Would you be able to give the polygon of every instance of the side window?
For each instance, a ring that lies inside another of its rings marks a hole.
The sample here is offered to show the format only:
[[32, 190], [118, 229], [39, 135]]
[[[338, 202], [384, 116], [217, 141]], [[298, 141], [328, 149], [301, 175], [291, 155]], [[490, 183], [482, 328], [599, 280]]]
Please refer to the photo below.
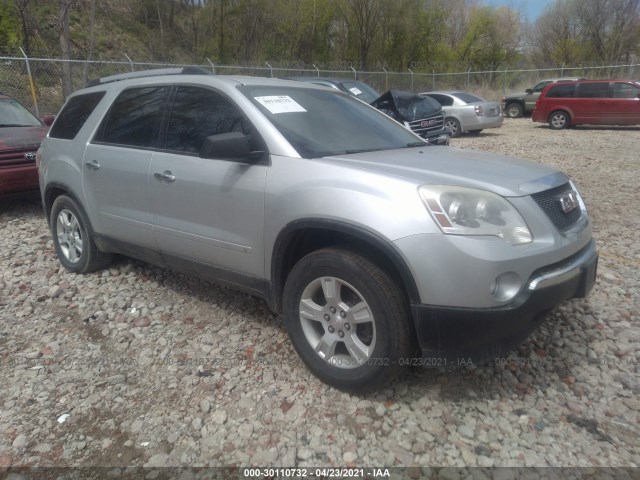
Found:
[[453, 98], [450, 97], [445, 95], [434, 94], [432, 95], [428, 95], [437, 101], [442, 106], [452, 106], [453, 104]]
[[551, 87], [548, 91], [546, 95], [547, 98], [571, 98], [574, 96], [575, 84], [571, 83], [559, 83]]
[[605, 98], [609, 96], [609, 82], [603, 82], [601, 83], [580, 83], [578, 87], [576, 97], [581, 98]]
[[613, 86], [613, 98], [637, 98], [640, 93], [640, 88], [634, 85], [628, 83], [616, 82]]
[[154, 86], [128, 89], [122, 92], [114, 102], [105, 118], [95, 141], [112, 144], [135, 147], [151, 147], [156, 146], [163, 114], [170, 87], [166, 86]]
[[533, 91], [533, 93], [537, 93], [541, 92], [544, 88], [544, 87], [550, 83], [552, 83], [549, 81], [543, 81], [539, 83], [532, 89]]
[[179, 87], [174, 99], [167, 130], [165, 149], [189, 153], [198, 153], [207, 136], [233, 132], [251, 133], [250, 124], [242, 112], [230, 100], [218, 93], [208, 89], [196, 87]]
[[102, 98], [105, 96], [105, 91], [100, 92], [96, 92], [75, 96], [70, 99], [59, 114], [49, 133], [50, 137], [70, 140], [74, 139], [77, 134]]

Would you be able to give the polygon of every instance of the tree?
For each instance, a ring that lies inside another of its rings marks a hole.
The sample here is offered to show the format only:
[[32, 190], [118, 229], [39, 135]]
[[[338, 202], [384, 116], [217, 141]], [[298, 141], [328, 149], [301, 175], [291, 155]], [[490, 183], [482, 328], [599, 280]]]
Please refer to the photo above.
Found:
[[62, 79], [63, 97], [66, 98], [73, 92], [72, 71], [70, 59], [71, 59], [71, 46], [69, 26], [69, 18], [70, 10], [76, 0], [59, 0], [59, 36], [62, 58]]

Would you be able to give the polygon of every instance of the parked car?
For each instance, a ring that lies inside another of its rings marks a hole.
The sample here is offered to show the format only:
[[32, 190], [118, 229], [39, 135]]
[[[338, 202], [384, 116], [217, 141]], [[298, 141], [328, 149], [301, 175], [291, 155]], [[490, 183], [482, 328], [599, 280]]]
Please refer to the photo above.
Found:
[[587, 80], [589, 81], [568, 82], [556, 85], [552, 84], [545, 88], [538, 99], [532, 117], [533, 122], [548, 123], [552, 129], [562, 129], [570, 126], [583, 124], [598, 125], [633, 125], [640, 124], [640, 83], [628, 80]]
[[365, 83], [360, 81], [346, 79], [319, 77], [291, 77], [290, 80], [300, 81], [324, 86], [345, 92], [371, 105], [387, 114], [432, 144], [449, 145], [449, 132], [444, 129], [444, 114], [440, 105], [436, 102], [432, 102], [412, 93], [395, 90], [390, 90], [381, 95]]
[[502, 111], [499, 102], [488, 102], [480, 97], [466, 92], [452, 91], [435, 91], [423, 93], [421, 95], [435, 100], [440, 104], [445, 115], [444, 128], [451, 132], [451, 137], [457, 137], [466, 132], [474, 134], [480, 133], [483, 129], [500, 127], [503, 122]]
[[416, 94], [394, 90], [390, 90], [371, 103], [374, 107], [383, 112], [429, 142], [434, 144], [449, 145], [450, 132], [444, 128], [444, 113], [440, 104], [432, 99], [426, 98]]
[[282, 313], [291, 342], [308, 368], [326, 383], [353, 393], [375, 390], [395, 376], [406, 365], [444, 365], [456, 358], [470, 359], [494, 356], [523, 340], [551, 309], [568, 298], [586, 296], [594, 284], [597, 258], [589, 216], [576, 187], [567, 176], [545, 165], [493, 154], [427, 145], [423, 139], [359, 100], [327, 88], [276, 79], [216, 76], [171, 68], [106, 77], [70, 96], [38, 153], [42, 198], [59, 262], [70, 272], [85, 273], [108, 266], [114, 251], [198, 276], [264, 298], [273, 311]]
[[300, 81], [324, 86], [345, 92], [369, 104], [381, 96], [380, 94], [369, 85], [361, 81], [353, 79], [334, 78], [328, 77], [310, 77], [291, 77], [287, 79], [291, 80]]
[[[37, 118], [15, 99], [0, 93], [0, 196], [6, 196], [29, 193], [38, 189], [38, 174], [35, 160], [37, 150], [48, 129], [46, 125]], [[53, 120], [53, 117], [46, 119], [49, 126]]]
[[533, 110], [537, 99], [544, 88], [549, 84], [555, 82], [562, 82], [584, 80], [584, 78], [572, 77], [562, 77], [542, 80], [533, 87], [525, 90], [525, 92], [514, 93], [502, 97], [501, 104], [502, 109], [506, 116], [510, 118], [519, 118], [526, 114], [530, 114]]

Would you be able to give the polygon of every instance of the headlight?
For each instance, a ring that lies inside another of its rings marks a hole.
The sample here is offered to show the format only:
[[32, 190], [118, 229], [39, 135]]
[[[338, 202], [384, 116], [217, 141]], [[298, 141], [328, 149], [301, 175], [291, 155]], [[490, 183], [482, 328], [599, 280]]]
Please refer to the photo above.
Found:
[[427, 208], [441, 229], [445, 234], [462, 235], [479, 235], [496, 236], [513, 245], [525, 244], [532, 241], [532, 236], [522, 217], [512, 204], [499, 195], [482, 190], [464, 187], [424, 185], [418, 188], [419, 193]]

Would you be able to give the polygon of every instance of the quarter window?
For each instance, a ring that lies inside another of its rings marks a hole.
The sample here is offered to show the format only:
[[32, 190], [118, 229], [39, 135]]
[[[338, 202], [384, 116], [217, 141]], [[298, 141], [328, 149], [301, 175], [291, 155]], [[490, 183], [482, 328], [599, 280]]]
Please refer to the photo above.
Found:
[[170, 87], [166, 86], [153, 86], [151, 87], [131, 88], [122, 92], [113, 104], [99, 131], [97, 141], [105, 143], [142, 148], [155, 147], [157, 143], [164, 110]]
[[49, 136], [53, 138], [67, 139], [70, 140], [74, 139], [77, 134], [102, 98], [103, 98], [106, 92], [102, 91], [75, 96], [71, 98], [62, 109], [50, 131]]
[[209, 136], [232, 132], [241, 132], [248, 135], [251, 129], [248, 121], [241, 111], [228, 99], [215, 91], [196, 87], [179, 87], [174, 100], [167, 131], [165, 148], [169, 150], [196, 154], [200, 151], [205, 139]]

